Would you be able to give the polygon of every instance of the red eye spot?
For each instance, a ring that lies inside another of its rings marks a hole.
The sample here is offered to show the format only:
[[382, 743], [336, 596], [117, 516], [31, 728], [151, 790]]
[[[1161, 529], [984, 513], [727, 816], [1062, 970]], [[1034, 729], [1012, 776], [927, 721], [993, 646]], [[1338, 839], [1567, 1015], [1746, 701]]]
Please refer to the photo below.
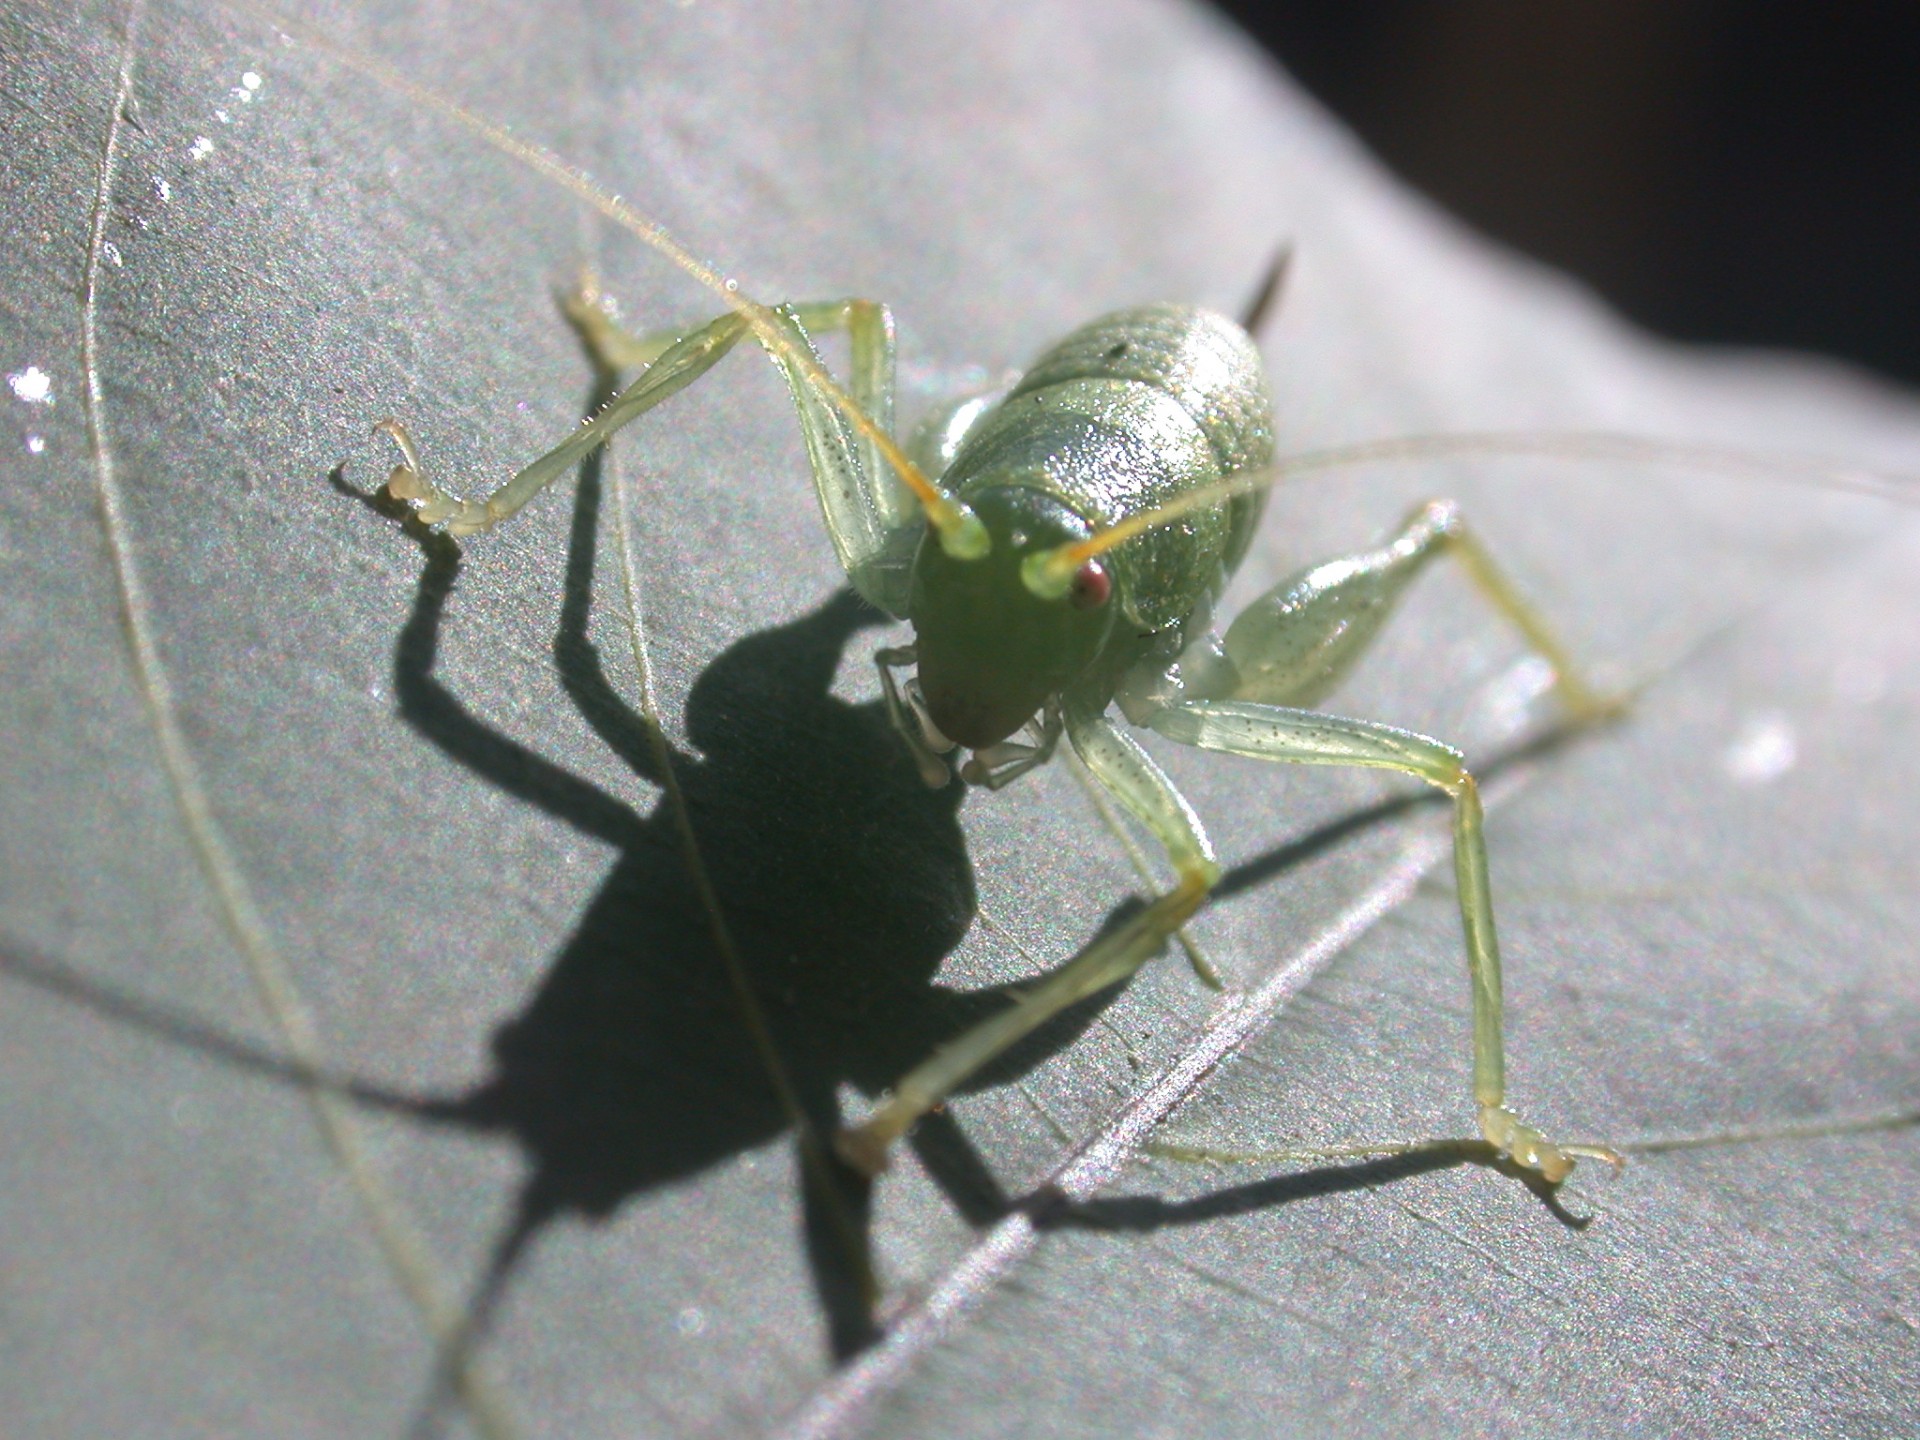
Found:
[[1088, 561], [1075, 573], [1069, 589], [1069, 600], [1077, 608], [1085, 610], [1097, 609], [1107, 603], [1111, 593], [1111, 581], [1103, 566], [1097, 561]]

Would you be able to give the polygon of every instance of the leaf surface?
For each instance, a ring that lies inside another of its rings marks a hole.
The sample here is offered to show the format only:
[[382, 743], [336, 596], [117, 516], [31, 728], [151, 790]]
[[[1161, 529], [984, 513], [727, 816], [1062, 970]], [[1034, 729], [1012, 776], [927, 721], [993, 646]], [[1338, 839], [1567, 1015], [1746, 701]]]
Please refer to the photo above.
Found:
[[[1450, 493], [1600, 673], [1649, 688], [1623, 725], [1547, 748], [1516, 645], [1456, 575], [1426, 581], [1336, 707], [1455, 738], [1493, 776], [1492, 869], [1508, 959], [1512, 1089], [1525, 1114], [1561, 1138], [1770, 1133], [1757, 1142], [1639, 1156], [1618, 1182], [1581, 1168], [1560, 1214], [1479, 1164], [1335, 1164], [1243, 1172], [1127, 1161], [1140, 1096], [1161, 1096], [1166, 1136], [1243, 1146], [1466, 1133], [1466, 986], [1439, 811], [1372, 775], [1282, 774], [1157, 748], [1219, 841], [1231, 878], [1193, 933], [1263, 1022], [1200, 989], [1176, 958], [1039, 1041], [927, 1127], [862, 1209], [823, 1202], [802, 1176], [789, 1114], [739, 1019], [723, 952], [738, 954], [796, 1100], [820, 1124], [851, 1113], [1014, 982], [1071, 954], [1142, 881], [1063, 764], [997, 795], [926, 792], [886, 735], [866, 654], [890, 635], [843, 599], [778, 377], [744, 352], [623, 437], [584, 493], [563, 485], [455, 562], [354, 500], [392, 461], [370, 425], [402, 417], [439, 478], [475, 494], [568, 432], [594, 383], [551, 298], [590, 265], [640, 325], [698, 322], [718, 302], [548, 178], [257, 14], [158, 1], [6, 14], [7, 430], [0, 488], [0, 909], [5, 1401], [14, 1434], [401, 1434], [416, 1425], [534, 1435], [1696, 1434], [1911, 1434], [1920, 1379], [1913, 1128], [1791, 1139], [1781, 1129], [1920, 1104], [1913, 947], [1920, 526], [1904, 505], [1711, 469], [1486, 458], [1290, 481], [1233, 590], [1242, 602], [1302, 563], [1366, 544], [1419, 497]], [[1909, 399], [1830, 365], [1682, 352], [1630, 334], [1568, 283], [1491, 249], [1392, 185], [1341, 132], [1204, 14], [1129, 5], [777, 6], [363, 8], [306, 22], [585, 168], [764, 298], [883, 297], [900, 318], [903, 417], [993, 380], [1102, 309], [1159, 298], [1240, 309], [1280, 240], [1297, 247], [1285, 310], [1267, 338], [1286, 449], [1430, 430], [1606, 430], [1920, 472], [1920, 416]], [[471, 1383], [448, 1376], [433, 1315], [479, 1315]], [[994, 1201], [1093, 1177], [1101, 1188], [1035, 1224]], [[885, 1292], [870, 1346], [847, 1237], [868, 1236]], [[669, 794], [642, 721], [637, 628], [681, 798]]]

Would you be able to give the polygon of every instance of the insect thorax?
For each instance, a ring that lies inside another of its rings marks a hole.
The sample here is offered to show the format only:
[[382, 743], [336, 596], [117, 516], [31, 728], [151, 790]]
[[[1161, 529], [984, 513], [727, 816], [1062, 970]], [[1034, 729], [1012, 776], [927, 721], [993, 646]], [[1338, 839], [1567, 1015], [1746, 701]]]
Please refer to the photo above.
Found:
[[[1247, 334], [1225, 317], [1191, 307], [1157, 305], [1116, 312], [1081, 327], [1039, 358], [1001, 405], [971, 433], [946, 478], [959, 493], [1014, 477], [1055, 494], [1097, 526], [1171, 502], [1192, 488], [1272, 460], [1271, 399], [1258, 353]], [[1244, 554], [1263, 504], [1263, 495], [1248, 495], [1191, 512], [1177, 522], [1127, 541], [1109, 556], [1116, 594], [1129, 621], [1147, 633], [1174, 627], [1217, 592]]]

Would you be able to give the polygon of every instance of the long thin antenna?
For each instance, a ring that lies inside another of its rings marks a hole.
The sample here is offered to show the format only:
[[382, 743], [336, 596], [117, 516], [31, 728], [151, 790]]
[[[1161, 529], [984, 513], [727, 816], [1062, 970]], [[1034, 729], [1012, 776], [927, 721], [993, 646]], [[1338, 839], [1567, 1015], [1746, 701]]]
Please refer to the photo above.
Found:
[[1920, 505], [1920, 481], [1815, 459], [1793, 460], [1726, 449], [1605, 432], [1464, 432], [1388, 438], [1306, 452], [1199, 487], [1169, 503], [1098, 530], [1085, 540], [1030, 555], [1022, 566], [1030, 591], [1046, 599], [1065, 594], [1080, 566], [1141, 534], [1166, 525], [1188, 513], [1307, 474], [1384, 463], [1513, 457], [1600, 462], [1615, 461], [1722, 473], [1859, 495], [1907, 506]]

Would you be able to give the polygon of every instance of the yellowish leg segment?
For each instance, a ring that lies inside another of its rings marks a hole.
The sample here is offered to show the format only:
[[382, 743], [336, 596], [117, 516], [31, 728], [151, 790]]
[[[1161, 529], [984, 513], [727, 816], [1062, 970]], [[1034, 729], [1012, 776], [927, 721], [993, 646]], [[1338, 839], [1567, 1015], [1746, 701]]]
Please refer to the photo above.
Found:
[[[896, 349], [891, 314], [879, 302], [849, 299], [781, 307], [766, 314], [793, 344], [770, 353], [783, 372], [796, 405], [823, 518], [849, 582], [867, 601], [895, 615], [904, 614], [911, 558], [928, 518], [875, 437], [891, 434]], [[590, 281], [565, 303], [569, 318], [608, 371], [645, 367], [603, 410], [481, 500], [467, 500], [426, 480], [416, 448], [402, 424], [388, 419], [375, 428], [395, 440], [403, 457], [386, 482], [389, 493], [411, 505], [423, 521], [458, 537], [486, 531], [517, 511], [620, 429], [703, 376], [750, 331], [747, 319], [733, 311], [697, 328], [644, 336], [629, 335], [618, 324]], [[851, 366], [848, 392], [872, 428], [858, 433], [812, 382], [794, 356], [813, 356], [810, 334], [842, 330], [848, 335]]]

